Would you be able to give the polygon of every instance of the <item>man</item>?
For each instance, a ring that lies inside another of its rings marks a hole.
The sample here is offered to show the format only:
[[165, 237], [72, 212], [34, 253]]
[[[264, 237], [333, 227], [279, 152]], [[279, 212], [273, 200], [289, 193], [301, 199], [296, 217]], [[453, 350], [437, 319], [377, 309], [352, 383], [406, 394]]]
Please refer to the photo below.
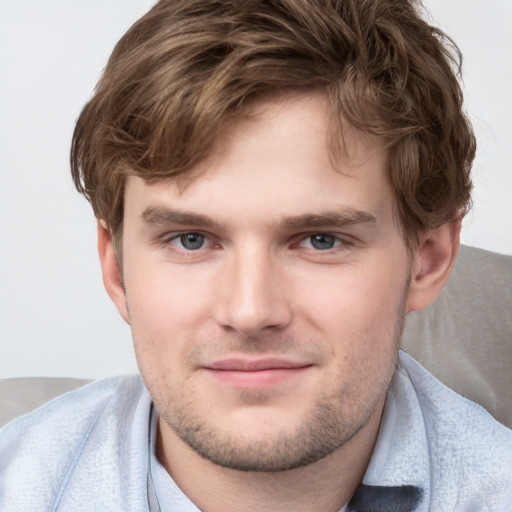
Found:
[[99, 381], [7, 426], [0, 435], [0, 510], [323, 511], [511, 511], [512, 497], [512, 434], [479, 407], [454, 394], [398, 349], [406, 313], [426, 306], [438, 295], [448, 277], [458, 250], [460, 223], [470, 201], [470, 170], [475, 148], [473, 133], [462, 111], [462, 96], [455, 74], [457, 59], [442, 33], [422, 20], [411, 3], [389, 0], [331, 0], [229, 1], [163, 0], [129, 30], [116, 47], [94, 94], [77, 121], [72, 150], [73, 177], [78, 188], [91, 202], [98, 221], [98, 245], [105, 287], [125, 321], [131, 326], [141, 376]]

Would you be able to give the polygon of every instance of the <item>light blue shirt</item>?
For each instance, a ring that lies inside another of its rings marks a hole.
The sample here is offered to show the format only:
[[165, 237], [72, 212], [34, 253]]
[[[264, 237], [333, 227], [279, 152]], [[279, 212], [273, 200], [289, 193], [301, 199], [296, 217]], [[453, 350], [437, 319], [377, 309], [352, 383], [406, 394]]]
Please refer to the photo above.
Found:
[[[182, 492], [154, 456], [155, 415], [151, 413], [153, 404], [139, 376], [129, 376], [101, 380], [55, 399], [36, 411], [12, 422], [0, 430], [0, 508], [1, 512], [74, 511], [126, 511], [195, 512], [199, 510]], [[418, 512], [512, 512], [512, 432], [496, 421], [480, 407], [449, 390], [406, 354], [402, 353], [390, 388], [375, 450], [361, 486], [346, 510], [397, 510], [399, 496], [409, 496], [403, 509]]]

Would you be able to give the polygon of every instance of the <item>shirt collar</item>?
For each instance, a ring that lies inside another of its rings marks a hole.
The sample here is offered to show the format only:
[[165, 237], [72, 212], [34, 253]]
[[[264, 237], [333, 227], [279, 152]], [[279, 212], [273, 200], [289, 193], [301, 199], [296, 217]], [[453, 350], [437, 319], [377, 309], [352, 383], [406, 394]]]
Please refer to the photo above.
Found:
[[[413, 385], [405, 367], [400, 359], [390, 386], [377, 440], [371, 460], [361, 485], [350, 502], [349, 509], [355, 512], [403, 512], [427, 510], [426, 505], [429, 501], [430, 461], [428, 443], [422, 411]], [[400, 358], [409, 357], [401, 352]]]

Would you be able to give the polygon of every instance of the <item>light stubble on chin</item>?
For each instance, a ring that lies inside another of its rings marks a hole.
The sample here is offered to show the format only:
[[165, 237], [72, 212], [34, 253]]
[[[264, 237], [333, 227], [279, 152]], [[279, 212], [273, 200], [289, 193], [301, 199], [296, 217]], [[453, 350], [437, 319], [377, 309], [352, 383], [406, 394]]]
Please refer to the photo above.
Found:
[[[369, 375], [364, 355], [353, 362], [358, 371], [351, 383], [343, 381], [338, 389], [328, 388], [311, 406], [311, 410], [293, 430], [283, 429], [257, 441], [243, 432], [225, 432], [211, 422], [207, 411], [197, 409], [196, 391], [191, 391], [184, 386], [177, 389], [164, 388], [165, 392], [161, 392], [163, 382], [157, 383], [144, 379], [162, 419], [173, 432], [199, 455], [217, 465], [238, 471], [259, 472], [281, 472], [308, 465], [322, 459], [347, 443], [366, 425], [387, 391], [397, 364], [399, 348], [405, 323], [405, 306], [409, 286], [407, 282], [395, 319], [394, 326], [384, 337], [379, 333], [372, 337], [374, 345], [368, 344], [370, 350], [378, 350], [377, 345], [382, 344], [388, 347], [383, 353], [384, 357], [377, 368], [372, 368], [374, 375]], [[305, 343], [288, 337], [267, 336], [258, 338], [232, 340], [230, 349], [242, 352], [262, 353], [279, 350], [283, 354], [287, 351], [310, 352], [325, 361], [329, 356], [322, 344], [309, 341]], [[245, 398], [246, 403], [264, 401], [264, 393], [258, 394], [250, 391]], [[365, 386], [373, 390], [367, 401], [361, 400], [360, 388]], [[190, 350], [188, 364], [192, 366], [202, 348], [197, 346], [197, 352]], [[214, 350], [220, 344], [213, 343], [208, 345]], [[371, 358], [375, 358], [375, 354], [366, 354]], [[151, 392], [160, 388], [160, 393]]]

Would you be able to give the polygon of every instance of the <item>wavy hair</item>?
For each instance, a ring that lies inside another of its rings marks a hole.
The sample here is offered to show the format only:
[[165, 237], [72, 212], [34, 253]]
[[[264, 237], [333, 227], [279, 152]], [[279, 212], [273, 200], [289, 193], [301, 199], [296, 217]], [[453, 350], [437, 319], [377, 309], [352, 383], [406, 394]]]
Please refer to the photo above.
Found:
[[473, 131], [463, 109], [463, 97], [459, 81], [462, 57], [457, 47], [444, 33], [427, 22], [419, 3], [405, 0], [162, 0], [128, 30], [116, 46], [93, 94], [76, 122], [71, 151], [72, 174], [76, 187], [91, 202], [96, 216], [104, 220], [115, 239], [122, 231], [125, 176], [134, 174], [149, 181], [185, 175], [209, 154], [223, 125], [238, 116], [247, 115], [251, 104], [272, 94], [293, 91], [322, 91], [328, 98], [331, 114], [330, 149], [335, 156], [343, 146], [343, 126], [346, 121], [356, 128], [380, 137], [388, 150], [388, 175], [394, 191], [397, 215], [409, 246], [415, 245], [419, 234], [464, 214], [469, 207], [471, 187], [470, 171], [476, 147]]

